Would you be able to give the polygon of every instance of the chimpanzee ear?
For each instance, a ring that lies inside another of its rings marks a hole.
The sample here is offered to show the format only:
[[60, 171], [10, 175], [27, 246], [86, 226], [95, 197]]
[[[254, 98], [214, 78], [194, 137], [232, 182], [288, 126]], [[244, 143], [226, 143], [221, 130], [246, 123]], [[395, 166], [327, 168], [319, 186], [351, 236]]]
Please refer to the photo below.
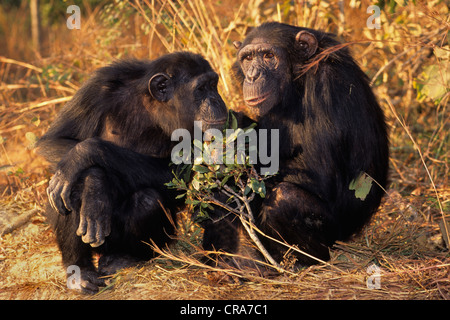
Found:
[[242, 44], [243, 43], [239, 41], [235, 41], [234, 40], [233, 45], [235, 48], [235, 49], [239, 50], [241, 48]]
[[148, 83], [148, 89], [152, 97], [157, 100], [161, 102], [167, 102], [172, 97], [173, 93], [173, 84], [170, 76], [164, 73], [158, 73], [151, 77]]
[[316, 37], [311, 33], [307, 31], [303, 30], [299, 32], [298, 32], [295, 38], [297, 43], [304, 52], [306, 58], [310, 58], [316, 51], [318, 47], [318, 42]]

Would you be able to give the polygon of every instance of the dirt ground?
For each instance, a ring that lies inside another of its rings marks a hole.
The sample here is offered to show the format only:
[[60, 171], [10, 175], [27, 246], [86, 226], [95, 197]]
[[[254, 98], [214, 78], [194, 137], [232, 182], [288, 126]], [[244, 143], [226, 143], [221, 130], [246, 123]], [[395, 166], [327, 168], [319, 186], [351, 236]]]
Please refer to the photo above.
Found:
[[[139, 266], [123, 270], [111, 277], [109, 286], [93, 296], [83, 295], [67, 289], [65, 275], [53, 234], [42, 215], [40, 208], [33, 208], [26, 202], [29, 195], [24, 192], [21, 199], [17, 197], [16, 202], [1, 203], [0, 209], [3, 219], [1, 229], [3, 234], [0, 240], [0, 299], [62, 299], [149, 299], [190, 300], [255, 299], [259, 300], [286, 299], [450, 299], [450, 258], [439, 228], [429, 223], [425, 223], [412, 204], [399, 213], [399, 202], [406, 201], [393, 191], [389, 193], [380, 211], [362, 233], [349, 242], [337, 244], [331, 251], [332, 258], [329, 264], [312, 266], [287, 274], [264, 278], [247, 275], [235, 276], [232, 271], [218, 271], [200, 263], [175, 245], [160, 258]], [[379, 269], [367, 269], [375, 263]], [[25, 217], [20, 221], [17, 217]]]

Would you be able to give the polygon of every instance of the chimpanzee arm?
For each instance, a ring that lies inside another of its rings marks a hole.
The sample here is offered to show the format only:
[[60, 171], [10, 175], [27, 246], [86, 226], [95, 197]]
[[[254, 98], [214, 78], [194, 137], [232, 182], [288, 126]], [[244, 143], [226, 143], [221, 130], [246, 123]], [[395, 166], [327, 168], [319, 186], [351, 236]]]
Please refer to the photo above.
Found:
[[89, 138], [77, 144], [71, 149], [67, 153], [61, 160], [56, 167], [56, 171], [54, 176], [50, 182], [47, 191], [50, 203], [54, 209], [61, 213], [66, 212], [65, 207], [70, 211], [73, 210], [70, 200], [70, 195], [73, 187], [79, 178], [83, 171], [93, 166], [99, 167], [119, 177], [122, 182], [132, 190], [136, 190], [142, 187], [160, 188], [165, 183], [170, 181], [170, 171], [168, 167], [168, 159], [153, 158], [116, 145], [110, 142], [102, 140], [99, 138]]

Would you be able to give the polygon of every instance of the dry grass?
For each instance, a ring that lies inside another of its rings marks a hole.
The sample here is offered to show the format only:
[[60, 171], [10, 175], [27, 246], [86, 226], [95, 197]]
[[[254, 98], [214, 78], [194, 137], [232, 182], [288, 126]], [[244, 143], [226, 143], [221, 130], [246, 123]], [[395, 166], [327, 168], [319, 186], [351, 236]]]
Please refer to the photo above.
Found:
[[[353, 8], [347, 2], [343, 11], [335, 1], [300, 1], [295, 4], [251, 0], [243, 6], [239, 1], [223, 2], [188, 0], [183, 2], [155, 0], [147, 0], [131, 6], [120, 0], [113, 6], [88, 9], [89, 14], [82, 18], [82, 30], [66, 30], [64, 20], [58, 25], [46, 27], [49, 35], [42, 45], [47, 54], [37, 55], [21, 39], [26, 39], [24, 26], [26, 18], [26, 7], [8, 16], [0, 6], [0, 16], [12, 19], [1, 27], [9, 31], [4, 52], [0, 51], [0, 237], [0, 299], [318, 299], [450, 299], [450, 257], [445, 238], [449, 235], [442, 220], [450, 221], [449, 154], [449, 81], [448, 77], [449, 53], [448, 33], [450, 28], [449, 12], [443, 1], [420, 2], [397, 8], [395, 13], [381, 12], [381, 29], [369, 30], [366, 26], [368, 1], [351, 1]], [[92, 298], [67, 291], [59, 254], [52, 233], [41, 214], [46, 201], [45, 187], [49, 177], [45, 162], [35, 154], [31, 147], [35, 139], [43, 134], [59, 109], [69, 99], [92, 70], [115, 59], [127, 56], [150, 58], [176, 50], [190, 50], [203, 54], [220, 75], [220, 90], [228, 106], [238, 110], [242, 102], [237, 89], [233, 85], [229, 70], [234, 60], [232, 41], [242, 39], [249, 28], [265, 21], [279, 21], [334, 32], [343, 40], [351, 43], [350, 48], [363, 69], [371, 77], [374, 89], [387, 116], [390, 129], [391, 151], [391, 184], [380, 210], [367, 227], [350, 242], [335, 244], [330, 262], [268, 278], [234, 270], [216, 270], [198, 261], [198, 236], [187, 219], [183, 220], [178, 243], [163, 250], [161, 257], [142, 266], [121, 271], [110, 280], [113, 285]], [[446, 95], [439, 102], [427, 95], [419, 99], [416, 93], [427, 80], [423, 73], [432, 64], [438, 67], [437, 81], [446, 87]], [[366, 269], [375, 262], [381, 269], [381, 289], [368, 289], [366, 281], [369, 276]]]

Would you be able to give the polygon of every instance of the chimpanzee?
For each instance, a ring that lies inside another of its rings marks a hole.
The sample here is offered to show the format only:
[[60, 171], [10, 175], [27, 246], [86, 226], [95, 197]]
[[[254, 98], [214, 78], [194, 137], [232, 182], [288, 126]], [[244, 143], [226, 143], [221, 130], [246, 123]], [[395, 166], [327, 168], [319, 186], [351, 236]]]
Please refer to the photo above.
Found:
[[[151, 259], [153, 253], [149, 244], [152, 240], [158, 247], [168, 243], [174, 231], [173, 222], [178, 205], [173, 194], [163, 184], [171, 180], [171, 150], [175, 143], [171, 141], [171, 134], [175, 129], [182, 128], [194, 132], [194, 121], [202, 121], [204, 129], [223, 127], [228, 115], [225, 105], [217, 90], [218, 76], [207, 61], [200, 56], [189, 52], [180, 52], [165, 55], [153, 61], [129, 60], [119, 61], [100, 69], [86, 82], [63, 108], [49, 130], [38, 142], [39, 152], [50, 161], [55, 172], [47, 190], [50, 204], [47, 209], [47, 216], [55, 231], [64, 266], [75, 265], [81, 269], [81, 291], [88, 293], [96, 292], [103, 283], [97, 276], [112, 273], [118, 268], [140, 261]], [[97, 271], [92, 262], [94, 252], [100, 253]]]
[[[266, 181], [267, 195], [265, 199], [253, 200], [252, 205], [257, 227], [268, 236], [284, 241], [321, 260], [329, 260], [329, 248], [337, 240], [345, 240], [362, 228], [379, 206], [387, 181], [389, 150], [387, 132], [384, 115], [368, 83], [368, 79], [352, 58], [347, 48], [334, 39], [332, 35], [320, 31], [277, 23], [266, 23], [250, 31], [243, 42], [233, 43], [238, 50], [233, 70], [237, 80], [241, 87], [245, 105], [241, 124], [245, 127], [252, 122], [257, 122], [257, 129], [279, 129], [279, 172]], [[229, 215], [224, 219], [209, 220], [205, 225], [204, 248], [235, 252], [239, 249], [239, 244], [236, 219]], [[261, 240], [270, 254], [280, 262], [288, 248], [262, 236]], [[366, 197], [357, 196], [351, 185], [363, 178], [371, 182], [371, 186]], [[315, 264], [316, 260], [297, 252], [295, 257], [300, 265]], [[211, 215], [223, 214], [217, 209]]]

